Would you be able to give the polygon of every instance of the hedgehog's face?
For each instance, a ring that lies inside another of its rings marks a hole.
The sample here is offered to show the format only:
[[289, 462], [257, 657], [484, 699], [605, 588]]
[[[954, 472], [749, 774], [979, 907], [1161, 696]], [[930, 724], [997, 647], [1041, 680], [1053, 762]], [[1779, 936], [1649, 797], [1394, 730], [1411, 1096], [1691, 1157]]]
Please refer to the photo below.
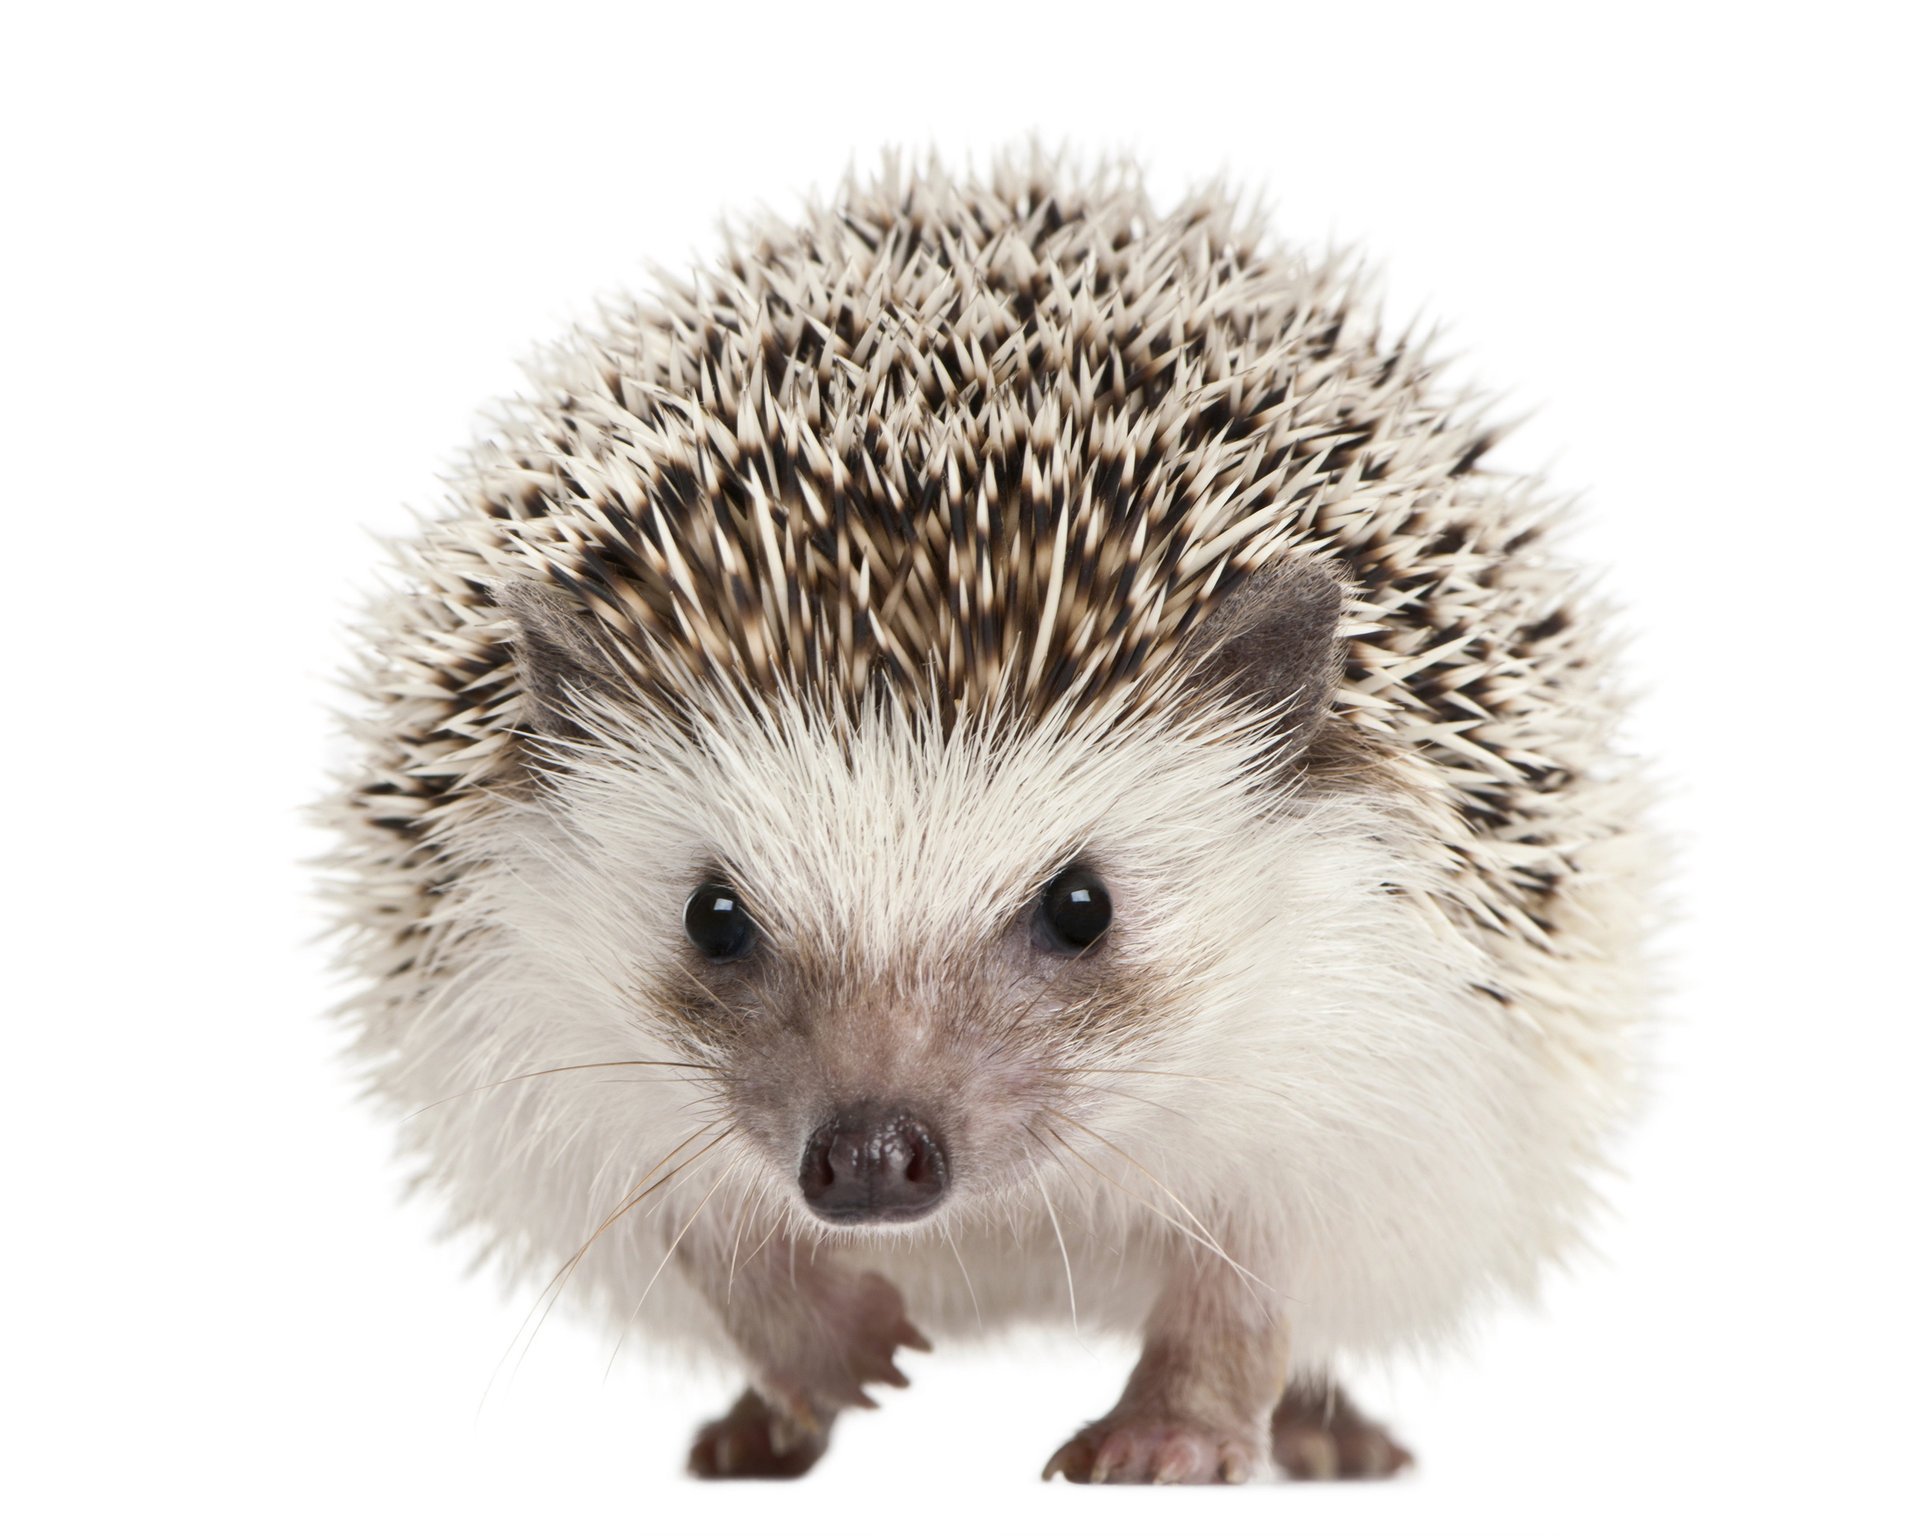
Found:
[[943, 736], [877, 712], [846, 739], [791, 706], [776, 727], [736, 718], [698, 743], [667, 727], [582, 753], [524, 818], [510, 914], [572, 991], [596, 985], [603, 1000], [590, 1010], [630, 1033], [581, 1051], [609, 1059], [687, 1062], [712, 1091], [700, 1105], [795, 1216], [840, 1227], [893, 1226], [1002, 1195], [1080, 1126], [1124, 1079], [1109, 1075], [1178, 1033], [1261, 921], [1236, 885], [1260, 816], [1235, 750], [1151, 732], [958, 729]]
[[[751, 1060], [756, 1070], [737, 1074], [735, 1112], [763, 1129], [763, 1140], [790, 1153], [798, 1123], [819, 1117], [801, 1141], [796, 1184], [812, 1215], [837, 1226], [914, 1221], [941, 1204], [959, 1172], [950, 1142], [1006, 1131], [994, 1109], [1013, 1111], [1023, 1129], [1054, 1095], [1032, 1090], [1066, 1069], [1018, 1038], [1026, 1024], [1058, 1026], [1061, 996], [1036, 1020], [1072, 962], [1085, 960], [1073, 992], [1097, 992], [1098, 949], [1112, 925], [1112, 896], [1100, 871], [1078, 860], [1056, 874], [1007, 921], [975, 926], [961, 952], [909, 955], [901, 944], [862, 981], [845, 965], [818, 955], [802, 966], [762, 952], [774, 943], [756, 922], [740, 890], [724, 876], [704, 880], [687, 900], [682, 927], [706, 979], [680, 1005], [694, 1033]], [[738, 1027], [772, 992], [786, 994], [774, 1040], [748, 1037]], [[974, 1150], [959, 1165], [992, 1168], [997, 1161]]]
[[[835, 1228], [895, 1229], [931, 1216], [995, 1211], [1041, 1173], [1121, 1134], [1170, 1062], [1207, 1058], [1207, 1041], [1271, 999], [1275, 957], [1302, 952], [1340, 875], [1333, 813], [1270, 782], [1274, 730], [1299, 731], [1298, 721], [1222, 696], [1214, 675], [1201, 695], [1172, 692], [1153, 710], [1092, 709], [934, 725], [908, 707], [879, 699], [854, 719], [832, 719], [792, 698], [757, 711], [711, 704], [667, 718], [602, 712], [549, 776], [537, 802], [512, 818], [517, 844], [507, 912], [562, 988], [621, 1041], [593, 1047], [627, 1059], [681, 1063], [699, 1088], [676, 1105], [689, 1119], [653, 1129], [676, 1140], [699, 1125], [725, 1137], [771, 1210]], [[1305, 691], [1291, 673], [1283, 698]]]

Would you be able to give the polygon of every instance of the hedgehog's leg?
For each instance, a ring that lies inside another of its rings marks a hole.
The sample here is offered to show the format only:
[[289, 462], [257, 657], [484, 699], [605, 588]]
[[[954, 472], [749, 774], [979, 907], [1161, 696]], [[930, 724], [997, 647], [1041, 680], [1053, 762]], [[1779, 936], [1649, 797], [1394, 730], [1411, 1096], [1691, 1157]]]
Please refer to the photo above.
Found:
[[850, 1272], [825, 1257], [777, 1240], [736, 1267], [728, 1256], [698, 1253], [687, 1261], [695, 1282], [713, 1305], [749, 1367], [752, 1385], [727, 1414], [700, 1429], [690, 1453], [689, 1470], [701, 1477], [792, 1478], [803, 1474], [824, 1454], [834, 1418], [845, 1408], [875, 1406], [864, 1389], [871, 1384], [908, 1385], [892, 1359], [897, 1348], [930, 1349], [928, 1342], [907, 1319], [897, 1290], [879, 1274]]
[[1284, 1379], [1287, 1349], [1285, 1321], [1277, 1315], [1277, 1298], [1244, 1273], [1208, 1255], [1184, 1264], [1163, 1290], [1150, 1317], [1142, 1354], [1115, 1409], [1074, 1436], [1049, 1460], [1042, 1477], [1058, 1474], [1075, 1483], [1241, 1483], [1266, 1468], [1270, 1446], [1270, 1419]]
[[1389, 1477], [1412, 1463], [1413, 1457], [1382, 1428], [1362, 1414], [1352, 1400], [1329, 1381], [1307, 1379], [1290, 1382], [1272, 1421], [1272, 1446], [1275, 1463], [1294, 1480], [1373, 1479]]

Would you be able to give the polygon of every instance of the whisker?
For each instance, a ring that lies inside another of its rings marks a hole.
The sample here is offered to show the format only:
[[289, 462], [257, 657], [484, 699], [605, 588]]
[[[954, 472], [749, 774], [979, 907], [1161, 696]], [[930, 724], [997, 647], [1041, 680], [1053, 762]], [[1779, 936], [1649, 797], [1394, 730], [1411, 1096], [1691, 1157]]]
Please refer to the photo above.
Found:
[[1126, 1099], [1162, 1113], [1179, 1118], [1196, 1125], [1203, 1123], [1193, 1115], [1157, 1100], [1103, 1084], [1086, 1084], [1085, 1086], [1105, 1095]]
[[1180, 1223], [1155, 1204], [1116, 1180], [1092, 1163], [1055, 1132], [1060, 1145], [1098, 1174], [1130, 1196], [1226, 1263], [1250, 1286], [1256, 1285], [1271, 1291], [1271, 1286], [1254, 1275], [1230, 1255], [1187, 1205], [1148, 1170], [1111, 1142], [1077, 1121], [1056, 1111], [1050, 1112], [1083, 1133], [1100, 1142], [1133, 1167], [1164, 1193], [1193, 1223], [1192, 1228]]
[[1250, 1088], [1284, 1098], [1280, 1091], [1239, 1080], [1161, 1069], [1119, 1067], [1085, 1064], [1062, 1067], [1036, 1067], [1036, 1071], [1051, 1075], [1077, 1077], [1085, 1075], [1144, 1075], [1230, 1087], [1241, 1090]]
[[[751, 1204], [735, 1225], [735, 1236], [731, 1252], [727, 1285], [725, 1295], [725, 1305], [730, 1308], [741, 1243], [743, 1236], [766, 1196], [767, 1188], [763, 1182], [756, 1190]], [[749, 1256], [749, 1264], [759, 1249]]]
[[[1069, 1255], [1054, 1207], [1043, 1183], [1036, 1180], [1034, 1186], [1040, 1195], [1052, 1225], [1063, 1263], [1072, 1325], [1075, 1337], [1079, 1338], [1077, 1302]], [[1031, 1128], [1027, 1127], [1027, 1134], [1045, 1150], [1045, 1144]]]
[[1093, 1163], [1056, 1132], [1049, 1129], [1057, 1143], [1098, 1177], [1114, 1187], [1130, 1201], [1158, 1218], [1197, 1247], [1206, 1249], [1209, 1245], [1201, 1235], [1137, 1190], [1119, 1181], [1106, 1171]]
[[474, 1094], [509, 1085], [574, 1071], [642, 1067], [677, 1068], [696, 1072], [717, 1073], [718, 1068], [683, 1061], [663, 1059], [635, 1059], [627, 1060], [564, 1065], [517, 1074], [468, 1088], [421, 1106], [404, 1117], [407, 1121], [430, 1110]]
[[780, 1230], [785, 1218], [785, 1212], [780, 1212], [770, 1219], [767, 1231], [753, 1251], [749, 1253], [745, 1261], [749, 1268], [758, 1256], [768, 1245]]
[[[716, 1138], [648, 1186], [629, 1198], [601, 1224], [570, 1260], [560, 1276], [562, 1290], [566, 1280], [582, 1261], [594, 1242], [621, 1218], [651, 1195], [661, 1191], [704, 1159], [722, 1141], [729, 1135], [729, 1131]], [[557, 1289], [521, 1352], [521, 1365], [525, 1362], [540, 1330], [557, 1305], [562, 1291]]]
[[995, 1030], [996, 1042], [983, 1058], [983, 1064], [992, 1060], [1011, 1043], [1019, 1027], [1062, 981], [1073, 965], [1096, 945], [1070, 955], [1016, 1014]]
[[943, 1226], [943, 1234], [954, 1255], [975, 1312], [977, 1326], [984, 1332], [984, 1319], [973, 1284], [951, 1230], [951, 1226]]
[[494, 1368], [483, 1391], [476, 1415], [482, 1412], [499, 1375], [531, 1324], [519, 1361], [524, 1363], [544, 1322], [557, 1304], [567, 1281], [597, 1239], [623, 1215], [656, 1190], [661, 1189], [703, 1156], [717, 1140], [649, 1185], [647, 1180], [694, 1141], [712, 1129], [711, 1125], [702, 1125], [670, 1150], [637, 1180], [615, 1208], [553, 1276], [537, 1297]]
[[722, 1000], [714, 991], [689, 968], [679, 961], [670, 959], [669, 962], [682, 977], [732, 1020], [744, 1023], [744, 1017], [738, 1009]]
[[[749, 1015], [738, 1007], [724, 1000], [692, 970], [680, 961], [669, 959], [674, 968], [685, 980], [702, 994], [736, 1027], [747, 1027], [752, 1021]], [[752, 1001], [763, 1015], [772, 1011], [765, 994], [749, 980], [743, 980]]]
[[[657, 1006], [630, 967], [626, 973], [616, 978], [615, 988], [637, 1016], [638, 1027], [648, 1034], [666, 1034], [677, 1044], [697, 1052], [715, 1052], [711, 1042], [700, 1039], [680, 1021], [670, 1018], [664, 1021], [655, 1021]], [[691, 986], [703, 995], [723, 1017], [732, 1031], [741, 1032], [750, 1027], [752, 1020], [747, 1012], [721, 998], [687, 966], [669, 957], [668, 964]], [[765, 1012], [766, 1002], [757, 989], [752, 989], [755, 1003]], [[706, 1070], [725, 1075], [719, 1066], [708, 1066]]]
[[1139, 1172], [1166, 1196], [1210, 1242], [1219, 1256], [1232, 1262], [1211, 1232], [1186, 1203], [1146, 1167], [1107, 1138], [1074, 1118], [1057, 1111], [1051, 1112], [1075, 1129], [1099, 1142]]
[[[603, 1385], [608, 1380], [627, 1333], [639, 1315], [654, 1286], [687, 1234], [719, 1190], [731, 1177], [741, 1161], [739, 1154], [726, 1166], [675, 1236], [643, 1290], [634, 1308], [621, 1329], [603, 1375]], [[731, 1128], [718, 1139], [723, 1141], [734, 1133]]]
[[[1237, 1094], [1257, 1093], [1276, 1100], [1299, 1113], [1306, 1113], [1297, 1097], [1280, 1088], [1252, 1082], [1160, 1069], [1101, 1066], [1088, 1064], [1062, 1067], [1036, 1065], [1030, 1069], [1037, 1074], [1078, 1081], [1090, 1074], [1104, 1075], [1151, 1076], [1229, 1087]], [[1416, 1145], [1416, 1138], [1395, 1126], [1390, 1119], [1392, 1105], [1370, 1097], [1362, 1097], [1359, 1102], [1362, 1107], [1379, 1109], [1379, 1115], [1369, 1119], [1366, 1126], [1369, 1134], [1398, 1141], [1410, 1146]], [[1171, 1106], [1151, 1100], [1140, 1099], [1170, 1114], [1183, 1114]], [[1100, 1085], [1085, 1084], [1090, 1087], [1097, 1086], [1104, 1092], [1117, 1094], [1121, 1091]]]

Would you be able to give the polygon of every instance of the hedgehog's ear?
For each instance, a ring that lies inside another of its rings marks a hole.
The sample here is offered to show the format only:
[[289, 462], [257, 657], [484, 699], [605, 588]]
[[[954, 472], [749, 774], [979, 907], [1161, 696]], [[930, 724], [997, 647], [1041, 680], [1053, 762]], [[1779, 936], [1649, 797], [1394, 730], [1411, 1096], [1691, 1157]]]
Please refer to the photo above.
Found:
[[522, 727], [531, 733], [552, 737], [578, 736], [577, 697], [607, 690], [609, 679], [608, 663], [583, 617], [561, 592], [530, 579], [510, 582], [496, 591], [496, 600], [513, 617], [518, 632], [514, 644], [516, 669], [524, 703]]
[[1199, 657], [1191, 680], [1196, 687], [1225, 687], [1254, 705], [1275, 710], [1277, 726], [1303, 748], [1323, 725], [1344, 663], [1345, 646], [1337, 634], [1344, 603], [1343, 585], [1333, 569], [1318, 559], [1294, 557], [1242, 575], [1200, 622], [1189, 641]]

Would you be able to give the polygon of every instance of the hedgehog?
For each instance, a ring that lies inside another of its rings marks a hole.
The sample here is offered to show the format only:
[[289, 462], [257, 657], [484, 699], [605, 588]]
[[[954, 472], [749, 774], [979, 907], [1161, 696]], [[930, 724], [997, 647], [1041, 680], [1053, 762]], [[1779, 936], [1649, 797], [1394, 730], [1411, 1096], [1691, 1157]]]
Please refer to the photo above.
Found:
[[1364, 267], [1286, 246], [1219, 186], [1160, 212], [1133, 167], [1083, 169], [1039, 152], [966, 173], [894, 159], [785, 221], [732, 230], [712, 267], [613, 302], [541, 358], [452, 478], [449, 500], [394, 547], [391, 577], [359, 633], [349, 763], [329, 798], [357, 1048], [421, 1183], [543, 1315], [559, 1301], [681, 1353], [736, 1362], [745, 1391], [692, 1442], [698, 1476], [797, 1476], [820, 1458], [838, 1415], [904, 1378], [898, 1352], [1030, 1326], [1125, 1335], [1141, 1352], [1116, 1406], [1068, 1436], [1043, 1469], [1076, 1482], [1182, 1483], [1392, 1474], [1409, 1454], [1338, 1386], [1355, 1366], [1439, 1347], [1583, 1246], [1639, 1074], [1652, 876], [1642, 774], [1620, 749], [1615, 624], [1553, 547], [1563, 503], [1483, 459], [1500, 434], [1481, 395], [1445, 380], [1428, 336], [1386, 330]]

